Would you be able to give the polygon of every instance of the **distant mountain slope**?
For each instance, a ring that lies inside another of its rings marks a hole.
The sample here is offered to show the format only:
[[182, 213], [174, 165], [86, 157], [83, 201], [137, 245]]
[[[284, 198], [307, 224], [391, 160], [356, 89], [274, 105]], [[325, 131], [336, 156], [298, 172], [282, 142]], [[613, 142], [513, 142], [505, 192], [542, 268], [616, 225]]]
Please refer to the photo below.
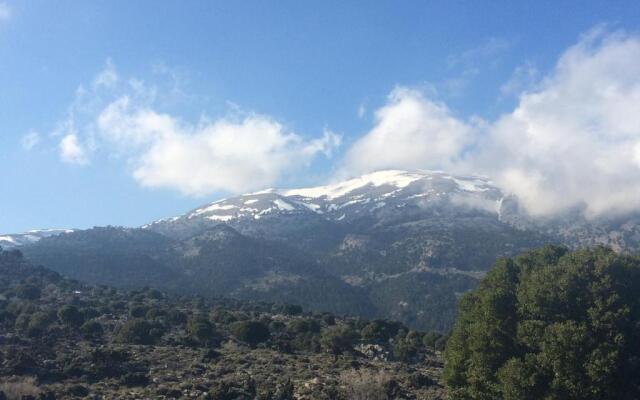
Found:
[[165, 263], [174, 240], [154, 232], [138, 229], [114, 227], [105, 227], [81, 231], [77, 231], [63, 235], [47, 237], [31, 245], [22, 247], [21, 250], [34, 262], [45, 266], [72, 278], [95, 284], [103, 284], [126, 288], [146, 286], [159, 286], [177, 289], [184, 284], [180, 274], [174, 271]]
[[505, 194], [486, 178], [457, 176], [435, 171], [391, 171], [378, 172], [330, 185], [303, 189], [269, 190], [234, 197], [210, 203], [180, 216], [153, 222], [139, 229], [99, 228], [47, 238], [22, 248], [29, 257], [67, 275], [94, 283], [106, 283], [121, 286], [157, 286], [178, 291], [252, 299], [298, 303], [311, 309], [398, 319], [416, 328], [446, 330], [453, 322], [456, 299], [464, 292], [475, 287], [478, 280], [496, 259], [549, 243], [560, 243], [573, 247], [588, 244], [609, 244], [620, 250], [632, 250], [640, 245], [640, 217], [621, 216], [615, 219], [588, 220], [578, 211], [547, 219], [532, 218], [520, 209], [516, 199]]
[[24, 233], [12, 234], [0, 234], [0, 248], [9, 249], [34, 243], [45, 237], [54, 236], [65, 233], [70, 233], [74, 230], [66, 229], [42, 229], [38, 230], [32, 230]]
[[374, 309], [362, 289], [351, 286], [324, 271], [316, 262], [294, 248], [290, 248], [279, 243], [247, 237], [224, 225], [215, 227], [183, 241], [177, 241], [148, 230], [111, 227], [79, 231], [66, 235], [48, 238], [22, 249], [26, 256], [35, 263], [41, 264], [72, 278], [95, 284], [104, 284], [124, 288], [151, 286], [186, 294], [197, 294], [215, 296], [229, 296], [249, 300], [268, 300], [302, 305], [311, 309], [335, 312], [342, 314], [375, 315]]

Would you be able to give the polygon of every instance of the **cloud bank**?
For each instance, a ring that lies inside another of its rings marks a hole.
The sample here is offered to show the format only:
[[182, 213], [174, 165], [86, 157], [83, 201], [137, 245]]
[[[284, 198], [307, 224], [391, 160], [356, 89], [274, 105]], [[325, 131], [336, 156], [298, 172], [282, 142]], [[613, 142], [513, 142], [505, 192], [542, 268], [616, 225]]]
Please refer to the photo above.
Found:
[[134, 178], [144, 186], [172, 188], [188, 195], [204, 195], [217, 190], [223, 190], [237, 193], [267, 186], [275, 182], [293, 167], [306, 165], [319, 153], [330, 155], [332, 149], [340, 144], [340, 136], [326, 130], [322, 137], [306, 141], [298, 135], [289, 131], [280, 123], [265, 115], [251, 114], [241, 117], [227, 117], [214, 121], [205, 121], [195, 126], [181, 122], [173, 116], [162, 114], [150, 109], [133, 105], [128, 97], [123, 97], [108, 105], [98, 116], [98, 125], [101, 136], [114, 145], [140, 149], [134, 157]]
[[274, 184], [286, 174], [309, 165], [318, 155], [331, 156], [334, 149], [340, 145], [341, 137], [327, 129], [320, 137], [306, 139], [267, 115], [235, 110], [215, 120], [204, 118], [196, 122], [189, 122], [169, 113], [160, 111], [157, 106], [159, 96], [167, 99], [167, 94], [176, 92], [175, 86], [165, 92], [138, 79], [122, 79], [109, 59], [104, 69], [93, 80], [88, 88], [80, 87], [65, 119], [52, 135], [59, 138], [58, 148], [61, 160], [67, 164], [88, 165], [92, 157], [105, 153], [111, 158], [126, 160], [133, 178], [144, 187], [174, 189], [186, 195], [200, 196], [219, 191], [236, 193], [263, 188]]
[[433, 101], [420, 92], [406, 88], [396, 88], [389, 97], [388, 103], [377, 111], [375, 126], [349, 149], [343, 163], [343, 169], [352, 174], [388, 167], [441, 169], [489, 176], [506, 191], [516, 195], [532, 215], [548, 215], [576, 206], [584, 207], [587, 215], [594, 216], [606, 213], [636, 210], [640, 207], [640, 64], [640, 37], [621, 33], [608, 33], [597, 30], [586, 35], [576, 44], [564, 52], [551, 72], [531, 88], [520, 94], [515, 109], [493, 121], [463, 120], [454, 116], [446, 106]]
[[464, 148], [472, 139], [472, 130], [468, 125], [454, 117], [445, 105], [428, 99], [420, 91], [404, 87], [396, 87], [389, 96], [387, 104], [375, 112], [375, 127], [354, 143], [345, 156], [343, 170], [352, 175], [379, 169], [394, 168], [408, 169], [415, 168], [434, 168], [449, 169], [463, 153]]
[[[516, 96], [517, 102], [513, 109], [492, 121], [459, 117], [447, 105], [421, 90], [400, 86], [392, 90], [383, 106], [374, 111], [374, 125], [345, 151], [336, 167], [340, 177], [389, 168], [418, 169], [438, 169], [463, 174], [486, 175], [507, 192], [515, 194], [531, 215], [550, 215], [572, 207], [583, 207], [587, 216], [626, 212], [640, 209], [640, 62], [640, 36], [593, 30], [564, 52], [550, 72], [543, 76], [531, 64], [523, 64], [500, 90], [502, 96]], [[315, 138], [305, 138], [269, 116], [251, 112], [233, 111], [217, 119], [202, 118], [198, 121], [187, 121], [158, 108], [158, 98], [166, 97], [166, 93], [183, 93], [174, 87], [160, 95], [161, 89], [136, 79], [123, 79], [109, 60], [105, 68], [86, 89], [81, 87], [66, 119], [54, 133], [62, 161], [78, 165], [88, 165], [95, 154], [102, 152], [126, 161], [135, 180], [147, 187], [175, 189], [187, 195], [205, 195], [217, 191], [240, 193], [273, 185], [283, 177], [308, 165], [319, 156], [329, 157], [341, 142], [341, 137], [327, 130]]]

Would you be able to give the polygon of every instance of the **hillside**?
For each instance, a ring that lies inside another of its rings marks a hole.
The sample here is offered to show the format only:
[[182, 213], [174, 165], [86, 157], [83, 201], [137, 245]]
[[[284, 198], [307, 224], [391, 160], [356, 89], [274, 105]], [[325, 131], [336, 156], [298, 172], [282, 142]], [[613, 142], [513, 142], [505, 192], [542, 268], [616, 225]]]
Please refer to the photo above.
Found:
[[399, 323], [381, 320], [371, 321], [359, 318], [340, 318], [328, 313], [321, 314], [305, 312], [298, 306], [194, 297], [177, 297], [152, 289], [122, 291], [103, 286], [93, 286], [66, 279], [44, 267], [35, 267], [24, 260], [19, 252], [0, 252], [0, 398], [24, 398], [29, 395], [46, 400], [82, 397], [113, 399], [175, 399], [180, 398], [289, 400], [294, 399], [443, 399], [444, 393], [438, 382], [442, 367], [433, 347], [441, 348], [444, 342], [439, 335], [413, 331]]
[[628, 251], [640, 243], [640, 225], [636, 216], [623, 216], [607, 219], [587, 219], [578, 209], [554, 218], [533, 218], [522, 211], [514, 197], [506, 195], [486, 178], [457, 176], [435, 171], [390, 171], [377, 172], [326, 186], [281, 190], [272, 189], [216, 201], [176, 217], [156, 221], [141, 228], [97, 228], [51, 236], [21, 248], [30, 259], [73, 278], [96, 284], [107, 284], [125, 288], [152, 286], [179, 293], [196, 293], [208, 296], [224, 295], [241, 299], [292, 302], [312, 310], [399, 320], [416, 329], [447, 331], [452, 326], [457, 297], [476, 286], [478, 281], [498, 257], [515, 255], [524, 250], [554, 243], [575, 247], [584, 245], [607, 244], [620, 251]]

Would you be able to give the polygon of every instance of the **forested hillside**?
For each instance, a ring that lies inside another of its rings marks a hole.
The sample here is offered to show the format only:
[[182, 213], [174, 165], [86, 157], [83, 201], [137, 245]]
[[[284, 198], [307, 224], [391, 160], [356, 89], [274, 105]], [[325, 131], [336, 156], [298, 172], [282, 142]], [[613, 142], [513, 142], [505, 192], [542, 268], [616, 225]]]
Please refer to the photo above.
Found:
[[463, 296], [459, 304], [459, 314], [445, 353], [445, 377], [451, 399], [537, 400], [542, 399], [638, 399], [640, 395], [640, 328], [640, 258], [620, 255], [606, 248], [568, 252], [565, 248], [549, 247], [525, 253], [515, 258], [500, 260], [481, 282], [478, 289]]

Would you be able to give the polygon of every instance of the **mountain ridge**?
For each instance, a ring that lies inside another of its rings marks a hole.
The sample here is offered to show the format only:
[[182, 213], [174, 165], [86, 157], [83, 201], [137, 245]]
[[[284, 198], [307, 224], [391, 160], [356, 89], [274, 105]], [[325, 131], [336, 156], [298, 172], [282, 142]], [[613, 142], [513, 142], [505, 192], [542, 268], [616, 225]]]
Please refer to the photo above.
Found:
[[640, 242], [640, 218], [594, 221], [574, 214], [555, 219], [535, 220], [522, 210], [517, 200], [493, 185], [488, 178], [450, 175], [440, 171], [411, 171], [387, 170], [329, 185], [307, 188], [260, 191], [207, 203], [182, 215], [154, 222], [139, 228], [98, 228], [52, 236], [22, 247], [26, 255], [35, 261], [77, 279], [123, 287], [159, 286], [167, 290], [255, 300], [297, 303], [313, 310], [399, 320], [414, 328], [447, 331], [453, 323], [458, 296], [473, 288], [497, 258], [513, 256], [525, 250], [553, 243], [576, 247], [586, 244], [615, 244], [623, 252]]

